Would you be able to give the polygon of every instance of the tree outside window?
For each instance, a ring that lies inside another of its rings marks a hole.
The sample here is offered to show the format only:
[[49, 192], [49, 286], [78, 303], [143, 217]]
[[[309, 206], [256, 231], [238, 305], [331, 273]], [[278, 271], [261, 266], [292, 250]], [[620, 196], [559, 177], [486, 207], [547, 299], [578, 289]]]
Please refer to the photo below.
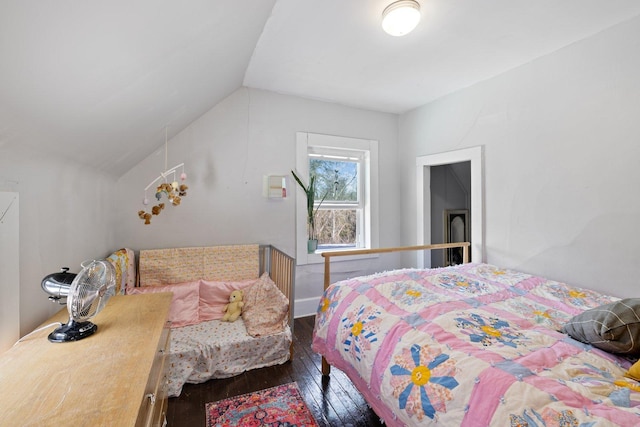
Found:
[[309, 156], [309, 167], [310, 175], [316, 177], [316, 200], [320, 200], [325, 197], [317, 212], [315, 221], [316, 233], [319, 249], [329, 249], [358, 247], [359, 226], [362, 216], [361, 210], [360, 179], [360, 164], [361, 160], [357, 157], [348, 156], [322, 155], [314, 153]]

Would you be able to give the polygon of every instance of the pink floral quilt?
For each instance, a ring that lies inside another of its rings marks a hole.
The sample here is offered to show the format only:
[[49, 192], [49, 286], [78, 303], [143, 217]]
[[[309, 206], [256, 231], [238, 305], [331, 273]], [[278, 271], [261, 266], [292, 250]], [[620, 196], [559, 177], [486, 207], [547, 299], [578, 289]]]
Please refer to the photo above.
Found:
[[586, 309], [617, 300], [593, 291], [485, 264], [467, 264], [460, 266], [430, 270], [404, 269], [338, 282], [327, 289], [318, 308], [313, 340], [313, 350], [325, 356], [328, 362], [346, 373], [379, 416], [390, 426], [517, 426], [540, 427], [563, 426], [580, 427], [640, 425], [640, 384], [622, 376], [632, 362], [574, 340], [559, 331], [563, 323]]

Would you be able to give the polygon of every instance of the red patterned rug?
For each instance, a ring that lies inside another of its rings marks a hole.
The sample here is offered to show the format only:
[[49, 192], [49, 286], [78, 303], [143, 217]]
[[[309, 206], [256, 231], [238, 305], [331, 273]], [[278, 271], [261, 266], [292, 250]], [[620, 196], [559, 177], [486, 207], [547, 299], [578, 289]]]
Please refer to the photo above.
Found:
[[297, 383], [291, 383], [219, 401], [206, 404], [207, 427], [247, 426], [256, 427], [285, 427], [319, 427], [302, 398]]

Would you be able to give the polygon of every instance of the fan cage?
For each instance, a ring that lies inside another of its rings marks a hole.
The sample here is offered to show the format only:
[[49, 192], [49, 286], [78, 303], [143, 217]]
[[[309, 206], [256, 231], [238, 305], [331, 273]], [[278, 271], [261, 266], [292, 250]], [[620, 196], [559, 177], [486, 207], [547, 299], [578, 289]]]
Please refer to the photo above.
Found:
[[78, 322], [86, 321], [96, 315], [104, 306], [109, 298], [115, 294], [115, 274], [114, 267], [108, 262], [101, 260], [94, 260], [83, 268], [83, 269], [74, 280], [70, 289], [67, 303], [70, 318]]

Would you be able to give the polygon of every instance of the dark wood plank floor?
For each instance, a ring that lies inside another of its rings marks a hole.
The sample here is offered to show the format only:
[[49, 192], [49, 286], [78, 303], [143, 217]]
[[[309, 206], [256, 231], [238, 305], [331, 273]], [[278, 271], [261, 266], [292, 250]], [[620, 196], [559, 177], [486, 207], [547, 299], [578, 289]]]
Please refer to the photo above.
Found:
[[321, 372], [321, 357], [311, 351], [311, 340], [314, 316], [295, 319], [294, 332], [294, 355], [292, 360], [282, 365], [249, 371], [229, 379], [212, 380], [201, 384], [185, 384], [181, 396], [169, 399], [167, 418], [169, 427], [205, 426], [205, 403], [211, 402], [295, 381], [301, 390], [304, 399], [320, 426], [332, 426], [374, 427], [383, 425], [376, 414], [369, 408], [361, 395], [346, 376], [339, 370], [333, 368], [330, 377], [322, 377]]

